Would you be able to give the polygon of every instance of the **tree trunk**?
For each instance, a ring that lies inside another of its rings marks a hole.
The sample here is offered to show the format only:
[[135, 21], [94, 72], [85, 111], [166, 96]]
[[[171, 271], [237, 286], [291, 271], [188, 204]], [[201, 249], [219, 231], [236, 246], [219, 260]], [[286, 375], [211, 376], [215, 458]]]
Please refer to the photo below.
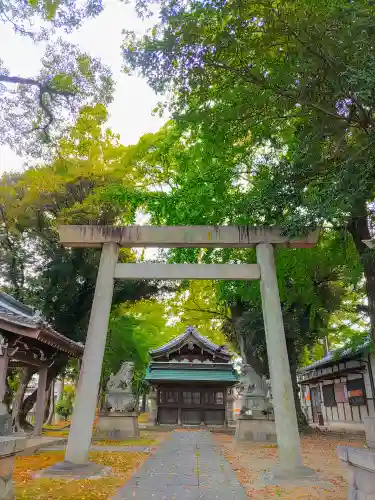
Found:
[[24, 429], [29, 431], [32, 430], [32, 426], [27, 422], [26, 417], [27, 419], [27, 414], [30, 412], [34, 405], [36, 401], [37, 393], [37, 389], [35, 389], [31, 394], [24, 399], [20, 406], [19, 413], [19, 422], [20, 428]]
[[371, 334], [374, 344], [375, 342], [375, 278], [374, 251], [369, 249], [363, 242], [363, 240], [370, 240], [371, 237], [368, 225], [367, 209], [365, 203], [358, 206], [356, 212], [352, 214], [348, 224], [348, 230], [352, 236], [356, 248], [360, 257], [364, 270], [364, 274], [366, 281], [366, 290], [368, 301], [368, 312], [370, 320]]
[[300, 390], [299, 386], [297, 382], [297, 360], [296, 351], [295, 347], [294, 340], [286, 338], [286, 340], [290, 369], [292, 383], [295, 403], [296, 413], [297, 418], [298, 426], [301, 431], [305, 431], [310, 428], [305, 414], [302, 409], [301, 405], [300, 394]]
[[56, 397], [56, 401], [57, 401], [63, 397], [64, 391], [64, 378], [62, 377], [58, 379], [57, 378], [56, 385], [57, 392]]
[[[57, 391], [56, 398], [56, 402], [57, 402], [63, 397], [64, 391], [64, 377], [65, 376], [61, 375], [61, 378], [58, 378], [55, 383]], [[56, 422], [60, 422], [62, 419], [60, 415], [55, 411], [56, 418], [55, 419]]]
[[302, 409], [300, 397], [300, 390], [299, 386], [297, 382], [297, 369], [296, 365], [290, 367], [294, 395], [296, 411], [298, 426], [300, 430], [304, 431], [310, 428], [305, 414]]
[[147, 395], [148, 394], [144, 393], [142, 395], [142, 399], [141, 408], [140, 410], [143, 414], [146, 410], [146, 403]]
[[[19, 422], [21, 427], [25, 428], [29, 428], [31, 424], [28, 424], [26, 419], [27, 415], [35, 404], [37, 395], [37, 388], [33, 393], [28, 396], [23, 402], [19, 411]], [[48, 390], [52, 381], [56, 376], [58, 372], [60, 367], [56, 365], [54, 365], [48, 369], [46, 386]]]
[[55, 398], [54, 394], [55, 382], [53, 379], [50, 385], [50, 389], [49, 408], [49, 412], [47, 417], [46, 424], [50, 425], [52, 424], [55, 411]]
[[106, 409], [106, 395], [105, 384], [104, 386], [103, 383], [100, 386], [99, 390], [97, 407], [100, 412], [105, 411]]
[[22, 427], [21, 420], [21, 409], [26, 389], [32, 377], [35, 372], [35, 368], [27, 367], [23, 369], [21, 377], [20, 383], [13, 402], [12, 413], [12, 426], [14, 432], [19, 432], [23, 430], [31, 430], [32, 426], [24, 420], [25, 427]]
[[15, 394], [10, 387], [8, 377], [6, 379], [6, 390], [5, 395], [4, 402], [7, 408], [8, 413], [11, 413], [11, 410], [12, 404]]

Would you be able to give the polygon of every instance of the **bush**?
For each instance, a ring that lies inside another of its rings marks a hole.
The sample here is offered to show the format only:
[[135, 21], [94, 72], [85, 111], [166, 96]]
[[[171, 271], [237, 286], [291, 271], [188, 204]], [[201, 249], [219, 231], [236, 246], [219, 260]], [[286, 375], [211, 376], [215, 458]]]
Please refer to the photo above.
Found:
[[75, 395], [73, 390], [67, 390], [71, 388], [66, 388], [63, 393], [61, 398], [60, 398], [56, 404], [56, 412], [66, 420], [70, 417], [73, 411], [73, 403]]

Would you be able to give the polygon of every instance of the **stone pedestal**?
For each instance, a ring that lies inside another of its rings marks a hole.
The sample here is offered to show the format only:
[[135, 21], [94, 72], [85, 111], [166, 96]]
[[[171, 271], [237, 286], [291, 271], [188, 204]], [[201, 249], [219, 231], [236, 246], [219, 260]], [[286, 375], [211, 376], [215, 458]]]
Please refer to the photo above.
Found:
[[106, 396], [106, 405], [110, 408], [112, 408], [114, 412], [120, 412], [129, 411], [134, 409], [135, 403], [134, 397], [131, 391], [118, 389], [112, 389]]
[[105, 413], [100, 413], [94, 436], [96, 438], [114, 440], [120, 440], [139, 437], [138, 420], [138, 412], [107, 412]]
[[24, 450], [26, 443], [26, 438], [15, 436], [2, 436], [0, 439], [0, 500], [15, 500], [14, 487], [12, 477], [14, 465], [14, 456], [19, 452]]
[[363, 417], [364, 429], [365, 427], [366, 443], [368, 447], [369, 448], [375, 448], [375, 417], [371, 417], [369, 416], [367, 417]]
[[375, 500], [375, 452], [371, 450], [348, 447], [342, 446], [337, 447], [337, 454], [341, 461], [349, 470], [351, 476], [349, 481], [348, 500]]
[[6, 412], [7, 413], [0, 413], [0, 436], [8, 436], [12, 434], [12, 418], [10, 414]]
[[275, 421], [264, 419], [258, 419], [245, 415], [239, 415], [236, 422], [236, 427], [235, 440], [238, 441], [266, 442], [275, 443], [277, 442], [276, 428]]

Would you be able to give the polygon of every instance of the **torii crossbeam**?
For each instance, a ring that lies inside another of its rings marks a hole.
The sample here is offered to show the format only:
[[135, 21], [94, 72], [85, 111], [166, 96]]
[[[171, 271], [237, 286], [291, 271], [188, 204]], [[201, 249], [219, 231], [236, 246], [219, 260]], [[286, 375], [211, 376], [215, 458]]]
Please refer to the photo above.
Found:
[[[280, 463], [283, 471], [290, 477], [299, 476], [302, 468], [302, 462], [294, 399], [275, 266], [273, 246], [297, 248], [308, 248], [317, 244], [318, 232], [306, 232], [305, 236], [289, 239], [278, 227], [266, 228], [243, 226], [127, 226], [123, 227], [84, 225], [80, 226], [60, 226], [59, 231], [61, 243], [69, 247], [101, 247], [102, 251], [91, 313], [73, 417], [65, 459], [69, 462], [77, 465], [86, 464], [91, 440], [108, 325], [112, 299], [114, 279], [260, 279], [263, 313], [270, 370]], [[230, 264], [216, 265], [194, 264], [185, 265], [167, 264], [118, 264], [119, 247], [198, 248], [245, 248], [256, 247], [257, 264]]]

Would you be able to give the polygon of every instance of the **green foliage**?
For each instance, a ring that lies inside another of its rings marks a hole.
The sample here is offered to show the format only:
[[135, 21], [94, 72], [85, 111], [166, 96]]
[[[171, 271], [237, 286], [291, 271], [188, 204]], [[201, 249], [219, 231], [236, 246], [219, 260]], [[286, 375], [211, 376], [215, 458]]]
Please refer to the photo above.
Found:
[[53, 151], [59, 148], [58, 139], [67, 132], [69, 125], [78, 118], [81, 108], [85, 106], [106, 105], [112, 101], [113, 85], [110, 69], [103, 65], [101, 61], [81, 52], [77, 47], [60, 38], [46, 47], [46, 51], [41, 63], [42, 67], [38, 75], [31, 75], [27, 78], [13, 77], [0, 67], [0, 82], [7, 82], [1, 102], [1, 112], [0, 131], [1, 141], [8, 144], [22, 155], [29, 154], [38, 157], [44, 153], [51, 159]]
[[220, 345], [226, 341], [220, 329], [221, 321], [215, 320], [216, 311], [205, 311], [202, 307], [208, 307], [207, 297], [214, 306], [214, 289], [209, 282], [192, 282], [187, 295], [187, 288], [170, 293], [168, 297], [148, 300], [143, 299], [131, 304], [125, 302], [117, 307], [112, 313], [109, 326], [102, 373], [102, 386], [104, 386], [110, 375], [117, 372], [124, 361], [132, 361], [134, 365], [133, 387], [136, 394], [142, 394], [147, 388], [144, 381], [145, 370], [149, 362], [149, 351], [162, 345], [184, 332], [188, 325], [194, 325], [202, 335], [206, 336]]
[[[141, 73], [156, 91], [172, 94], [171, 106], [182, 132], [168, 158], [183, 144], [188, 146], [189, 159], [183, 156], [167, 194], [153, 198], [149, 204], [155, 220], [167, 223], [233, 223], [257, 225], [283, 225], [291, 234], [324, 224], [341, 232], [337, 243], [359, 254], [361, 263], [356, 256], [352, 282], [357, 283], [358, 269], [364, 270], [372, 332], [375, 337], [374, 251], [368, 251], [362, 240], [370, 239], [373, 220], [374, 176], [374, 73], [375, 63], [372, 39], [374, 26], [373, 5], [363, 0], [348, 2], [339, 0], [276, 2], [272, 0], [240, 2], [236, 0], [198, 3], [164, 0], [155, 4], [160, 7], [158, 22], [141, 40], [129, 32], [124, 44], [124, 57], [127, 68]], [[196, 259], [194, 252], [179, 252], [172, 258]], [[152, 2], [138, 1], [138, 9], [145, 12]], [[300, 262], [298, 252], [288, 253], [292, 263]], [[302, 281], [293, 283], [293, 294], [303, 285]], [[283, 290], [285, 281], [281, 278], [282, 295], [292, 290]], [[344, 240], [352, 238], [354, 246]]]
[[[373, 257], [361, 241], [369, 236], [374, 181], [373, 114], [374, 104], [373, 9], [365, 0], [336, 0], [280, 2], [269, 0], [240, 2], [236, 0], [198, 3], [162, 0], [157, 24], [141, 41], [129, 33], [123, 49], [127, 70], [139, 69], [156, 91], [171, 91], [171, 107], [177, 120], [166, 124], [157, 134], [145, 134], [137, 145], [124, 149], [110, 132], [101, 131], [107, 114], [101, 104], [83, 109], [74, 129], [59, 142], [60, 155], [51, 165], [30, 170], [21, 178], [6, 178], [0, 195], [15, 208], [6, 214], [5, 272], [10, 269], [8, 283], [17, 291], [27, 266], [39, 266], [31, 251], [14, 244], [14, 240], [40, 245], [40, 231], [48, 228], [47, 248], [55, 236], [55, 222], [133, 223], [137, 209], [149, 213], [153, 224], [222, 224], [281, 225], [289, 232], [305, 231], [307, 226], [328, 225], [315, 249], [278, 249], [276, 257], [281, 299], [290, 358], [294, 369], [302, 357], [316, 356], [317, 343], [328, 334], [335, 344], [332, 319], [349, 299], [356, 305], [362, 300], [361, 276], [372, 277]], [[122, 360], [133, 360], [139, 373], [146, 367], [148, 350], [192, 324], [219, 343], [223, 343], [223, 331], [234, 348], [259, 360], [260, 369], [267, 371], [263, 324], [258, 283], [237, 282], [193, 283], [183, 285], [169, 300], [118, 308], [112, 315], [103, 376], [117, 370]], [[61, 251], [53, 274], [37, 271], [41, 291], [51, 282], [49, 309], [64, 311], [62, 291], [67, 290], [77, 305], [92, 299], [92, 270], [98, 265], [96, 251]], [[61, 54], [50, 53], [47, 66], [55, 68], [52, 91], [79, 92], [92, 103], [97, 102], [93, 81], [96, 70], [89, 57], [64, 47], [64, 53], [74, 53], [74, 64], [60, 64]], [[255, 262], [254, 250], [214, 250], [176, 249], [162, 255], [172, 262]], [[367, 288], [370, 314], [375, 325], [375, 289]], [[118, 302], [149, 293], [141, 285], [142, 293], [132, 295], [129, 289], [118, 295]], [[86, 305], [72, 315], [87, 323]], [[43, 116], [36, 114], [33, 126], [44, 128]], [[138, 2], [138, 9], [143, 12], [152, 2]], [[345, 321], [353, 322], [352, 312], [345, 311]], [[77, 284], [64, 278], [77, 273]], [[122, 254], [123, 260], [135, 258], [130, 254]], [[49, 259], [56, 253], [56, 238]], [[342, 337], [350, 335], [342, 325]]]
[[40, 62], [41, 70], [37, 75], [12, 75], [0, 59], [0, 85], [2, 93], [0, 104], [0, 141], [9, 145], [23, 156], [30, 155], [38, 157], [45, 155], [51, 159], [53, 149], [57, 146], [58, 140], [77, 117], [82, 106], [92, 106], [99, 103], [106, 105], [112, 100], [113, 84], [110, 70], [97, 59], [80, 51], [78, 47], [70, 43], [63, 37], [55, 38], [55, 28], [63, 28], [65, 33], [80, 27], [83, 21], [97, 16], [103, 9], [102, 0], [87, 0], [81, 3], [74, 0], [8, 0], [0, 3], [0, 24], [9, 24], [17, 34], [28, 37], [35, 41], [48, 40], [44, 56]]
[[35, 41], [49, 39], [54, 33], [55, 28], [63, 28], [67, 33], [79, 27], [85, 20], [99, 15], [103, 8], [103, 4], [101, 0], [87, 0], [83, 2], [76, 2], [76, 0], [9, 0], [6, 2], [2, 2], [0, 6], [0, 23], [10, 25], [17, 34], [31, 38]]
[[[281, 224], [299, 229], [302, 224], [314, 225], [329, 220], [335, 225], [348, 221], [348, 214], [358, 211], [363, 200], [372, 200], [374, 183], [373, 108], [375, 61], [372, 48], [373, 8], [369, 3], [361, 0], [348, 3], [344, 0], [315, 2], [304, 1], [275, 3], [271, 0], [244, 2], [234, 1], [201, 3], [160, 1], [160, 22], [139, 42], [132, 35], [124, 51], [125, 62], [129, 68], [139, 70], [157, 91], [173, 88], [172, 106], [184, 128], [188, 127], [204, 160], [188, 170], [190, 178], [204, 179], [200, 192], [211, 185], [210, 178], [219, 179], [222, 175], [237, 193], [235, 215], [228, 210], [231, 222], [246, 223], [257, 211], [257, 223]], [[185, 179], [179, 191], [190, 195], [198, 190]], [[203, 221], [205, 212], [201, 209], [199, 216]], [[207, 190], [203, 195], [215, 199]], [[353, 46], [352, 39], [360, 41]], [[231, 154], [235, 161], [228, 161]]]
[[[59, 332], [77, 341], [84, 341], [94, 292], [100, 253], [97, 249], [70, 249], [60, 246], [56, 227], [58, 223], [111, 223], [120, 217], [125, 223], [133, 220], [135, 207], [129, 205], [127, 214], [124, 205], [120, 213], [107, 203], [100, 202], [95, 192], [108, 183], [117, 181], [132, 188], [137, 182], [137, 175], [125, 168], [118, 174], [126, 150], [112, 133], [101, 128], [106, 118], [106, 109], [101, 105], [83, 108], [75, 126], [60, 142], [60, 154], [48, 164], [28, 169], [21, 174], [3, 176], [0, 183], [0, 266], [4, 289], [20, 300], [35, 306]], [[131, 282], [123, 281], [115, 284], [113, 303], [117, 304], [126, 301], [130, 302], [159, 293], [156, 284], [139, 281]], [[125, 262], [135, 260], [131, 250], [121, 252], [120, 259]]]
[[75, 390], [71, 387], [65, 387], [62, 395], [56, 404], [56, 410], [57, 414], [61, 416], [66, 420], [72, 415], [75, 396]]
[[136, 395], [140, 395], [146, 392], [148, 386], [144, 380], [145, 372], [149, 359], [149, 350], [168, 342], [174, 335], [174, 331], [166, 325], [165, 307], [163, 303], [153, 300], [141, 300], [132, 304], [124, 302], [112, 312], [108, 330], [102, 372], [102, 387], [105, 387], [110, 375], [118, 372], [122, 363], [126, 361], [134, 362], [133, 383], [133, 390]]

